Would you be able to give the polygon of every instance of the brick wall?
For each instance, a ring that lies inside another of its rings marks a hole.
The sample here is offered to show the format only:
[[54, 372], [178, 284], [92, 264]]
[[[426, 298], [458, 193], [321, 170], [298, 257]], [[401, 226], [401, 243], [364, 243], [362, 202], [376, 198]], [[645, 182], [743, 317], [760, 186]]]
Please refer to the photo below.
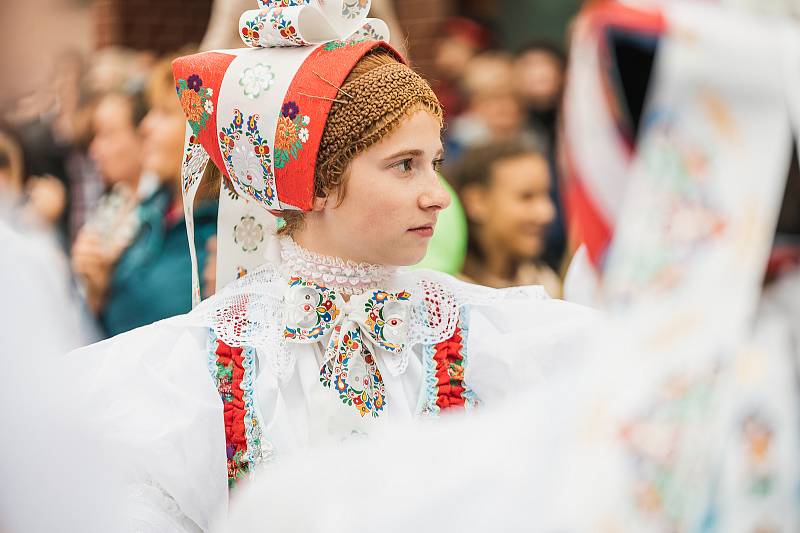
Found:
[[[120, 46], [143, 50], [150, 50], [160, 53], [174, 50], [188, 43], [199, 43], [206, 29], [211, 10], [212, 0], [93, 0], [93, 5], [97, 48], [109, 46]], [[435, 35], [442, 22], [455, 11], [455, 0], [393, 0], [400, 25], [407, 35], [410, 55], [415, 66], [424, 74], [430, 73]]]
[[455, 11], [455, 0], [395, 0], [395, 7], [400, 25], [407, 35], [408, 43], [408, 49], [413, 65], [419, 70], [422, 75], [430, 75], [432, 71], [432, 63], [435, 39], [436, 33], [444, 20]]
[[177, 49], [187, 44], [200, 42], [206, 29], [211, 10], [212, 0], [94, 0], [93, 4], [96, 36], [95, 47], [119, 46], [142, 50], [149, 50], [160, 54]]

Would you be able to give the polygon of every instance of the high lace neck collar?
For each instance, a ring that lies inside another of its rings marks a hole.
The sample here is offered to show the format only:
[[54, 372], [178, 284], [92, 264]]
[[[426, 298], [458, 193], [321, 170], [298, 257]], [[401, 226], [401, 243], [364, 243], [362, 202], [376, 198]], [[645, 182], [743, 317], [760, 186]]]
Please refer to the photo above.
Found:
[[308, 250], [302, 247], [289, 237], [280, 238], [282, 264], [290, 276], [298, 276], [304, 279], [335, 290], [340, 293], [352, 295], [361, 294], [369, 289], [378, 288], [397, 272], [396, 267], [366, 263], [358, 263], [340, 258], [322, 255]]

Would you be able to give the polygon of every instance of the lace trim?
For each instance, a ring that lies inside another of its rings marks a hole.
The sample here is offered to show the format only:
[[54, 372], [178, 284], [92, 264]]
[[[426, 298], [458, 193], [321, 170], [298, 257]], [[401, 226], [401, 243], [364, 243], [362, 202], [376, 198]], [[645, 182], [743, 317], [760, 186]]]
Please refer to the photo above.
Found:
[[370, 289], [378, 288], [383, 285], [397, 272], [398, 268], [366, 263], [358, 263], [336, 257], [321, 255], [303, 248], [287, 236], [280, 239], [282, 260], [285, 271], [291, 276], [297, 276], [304, 279], [348, 295], [361, 294]]
[[[285, 338], [291, 304], [287, 299], [289, 285], [278, 264], [268, 263], [230, 284], [215, 296], [204, 301], [189, 314], [173, 319], [189, 325], [212, 328], [217, 338], [232, 347], [248, 346], [257, 349], [259, 360], [265, 370], [274, 373], [279, 380], [284, 383], [291, 379], [295, 365], [295, 350], [290, 347]], [[548, 299], [546, 293], [539, 287], [531, 287], [497, 290], [461, 282], [443, 274], [430, 271], [407, 271], [400, 269], [382, 288], [405, 287], [410, 294], [410, 318], [403, 350], [388, 359], [394, 366], [393, 374], [403, 374], [412, 347], [421, 345], [423, 350], [451, 338], [459, 321], [459, 311], [468, 310], [474, 306], [496, 306], [508, 301]], [[462, 338], [464, 323], [466, 319], [462, 317]]]
[[247, 455], [252, 472], [252, 467], [273, 460], [274, 450], [272, 445], [264, 436], [260, 409], [258, 406], [255, 391], [256, 367], [256, 353], [255, 349], [248, 347], [244, 349], [242, 365], [244, 369], [244, 374], [240, 386], [243, 392], [245, 434], [247, 445]]
[[[459, 322], [461, 340], [462, 348], [460, 352], [462, 360], [461, 363], [464, 373], [469, 366], [469, 350], [467, 349], [469, 340], [469, 329], [470, 329], [468, 308], [462, 306], [461, 311], [461, 318]], [[463, 378], [463, 371], [462, 374], [462, 384], [464, 391], [460, 394], [465, 401], [465, 407], [469, 409], [477, 407], [480, 403], [480, 400], [472, 389]]]
[[468, 329], [468, 318], [466, 314], [466, 310], [462, 307], [458, 324], [450, 338], [435, 344], [426, 344], [423, 349], [424, 367], [424, 386], [418, 408], [418, 415], [428, 417], [434, 417], [439, 414], [441, 410], [453, 408], [474, 408], [478, 403], [478, 398], [464, 380], [464, 372], [468, 363], [466, 346]]
[[427, 344], [422, 347], [423, 373], [423, 388], [421, 392], [417, 409], [418, 417], [434, 418], [439, 414], [440, 409], [436, 402], [436, 397], [438, 388], [436, 374], [435, 346]]

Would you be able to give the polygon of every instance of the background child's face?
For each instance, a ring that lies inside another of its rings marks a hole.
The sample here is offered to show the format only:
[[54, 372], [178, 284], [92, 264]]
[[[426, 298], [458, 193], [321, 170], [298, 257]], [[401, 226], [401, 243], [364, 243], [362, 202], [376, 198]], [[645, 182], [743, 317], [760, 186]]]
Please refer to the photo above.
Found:
[[544, 248], [545, 234], [547, 227], [554, 217], [555, 213], [554, 207], [549, 195], [550, 176], [546, 160], [537, 154], [527, 154], [497, 161], [492, 167], [491, 175], [486, 185], [479, 185], [465, 197], [465, 206], [469, 218], [474, 221], [481, 240], [489, 240], [512, 257], [523, 259], [532, 259], [538, 256]]

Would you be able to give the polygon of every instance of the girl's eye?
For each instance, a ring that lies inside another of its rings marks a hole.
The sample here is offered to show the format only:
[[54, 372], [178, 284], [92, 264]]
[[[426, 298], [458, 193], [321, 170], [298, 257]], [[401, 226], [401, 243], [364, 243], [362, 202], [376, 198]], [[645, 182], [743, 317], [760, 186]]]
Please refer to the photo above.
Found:
[[439, 172], [445, 160], [442, 158], [438, 159], [433, 161], [433, 167], [434, 171]]
[[396, 168], [404, 173], [411, 171], [412, 167], [411, 162], [412, 164], [412, 159], [408, 158], [398, 162], [392, 165], [391, 168]]

